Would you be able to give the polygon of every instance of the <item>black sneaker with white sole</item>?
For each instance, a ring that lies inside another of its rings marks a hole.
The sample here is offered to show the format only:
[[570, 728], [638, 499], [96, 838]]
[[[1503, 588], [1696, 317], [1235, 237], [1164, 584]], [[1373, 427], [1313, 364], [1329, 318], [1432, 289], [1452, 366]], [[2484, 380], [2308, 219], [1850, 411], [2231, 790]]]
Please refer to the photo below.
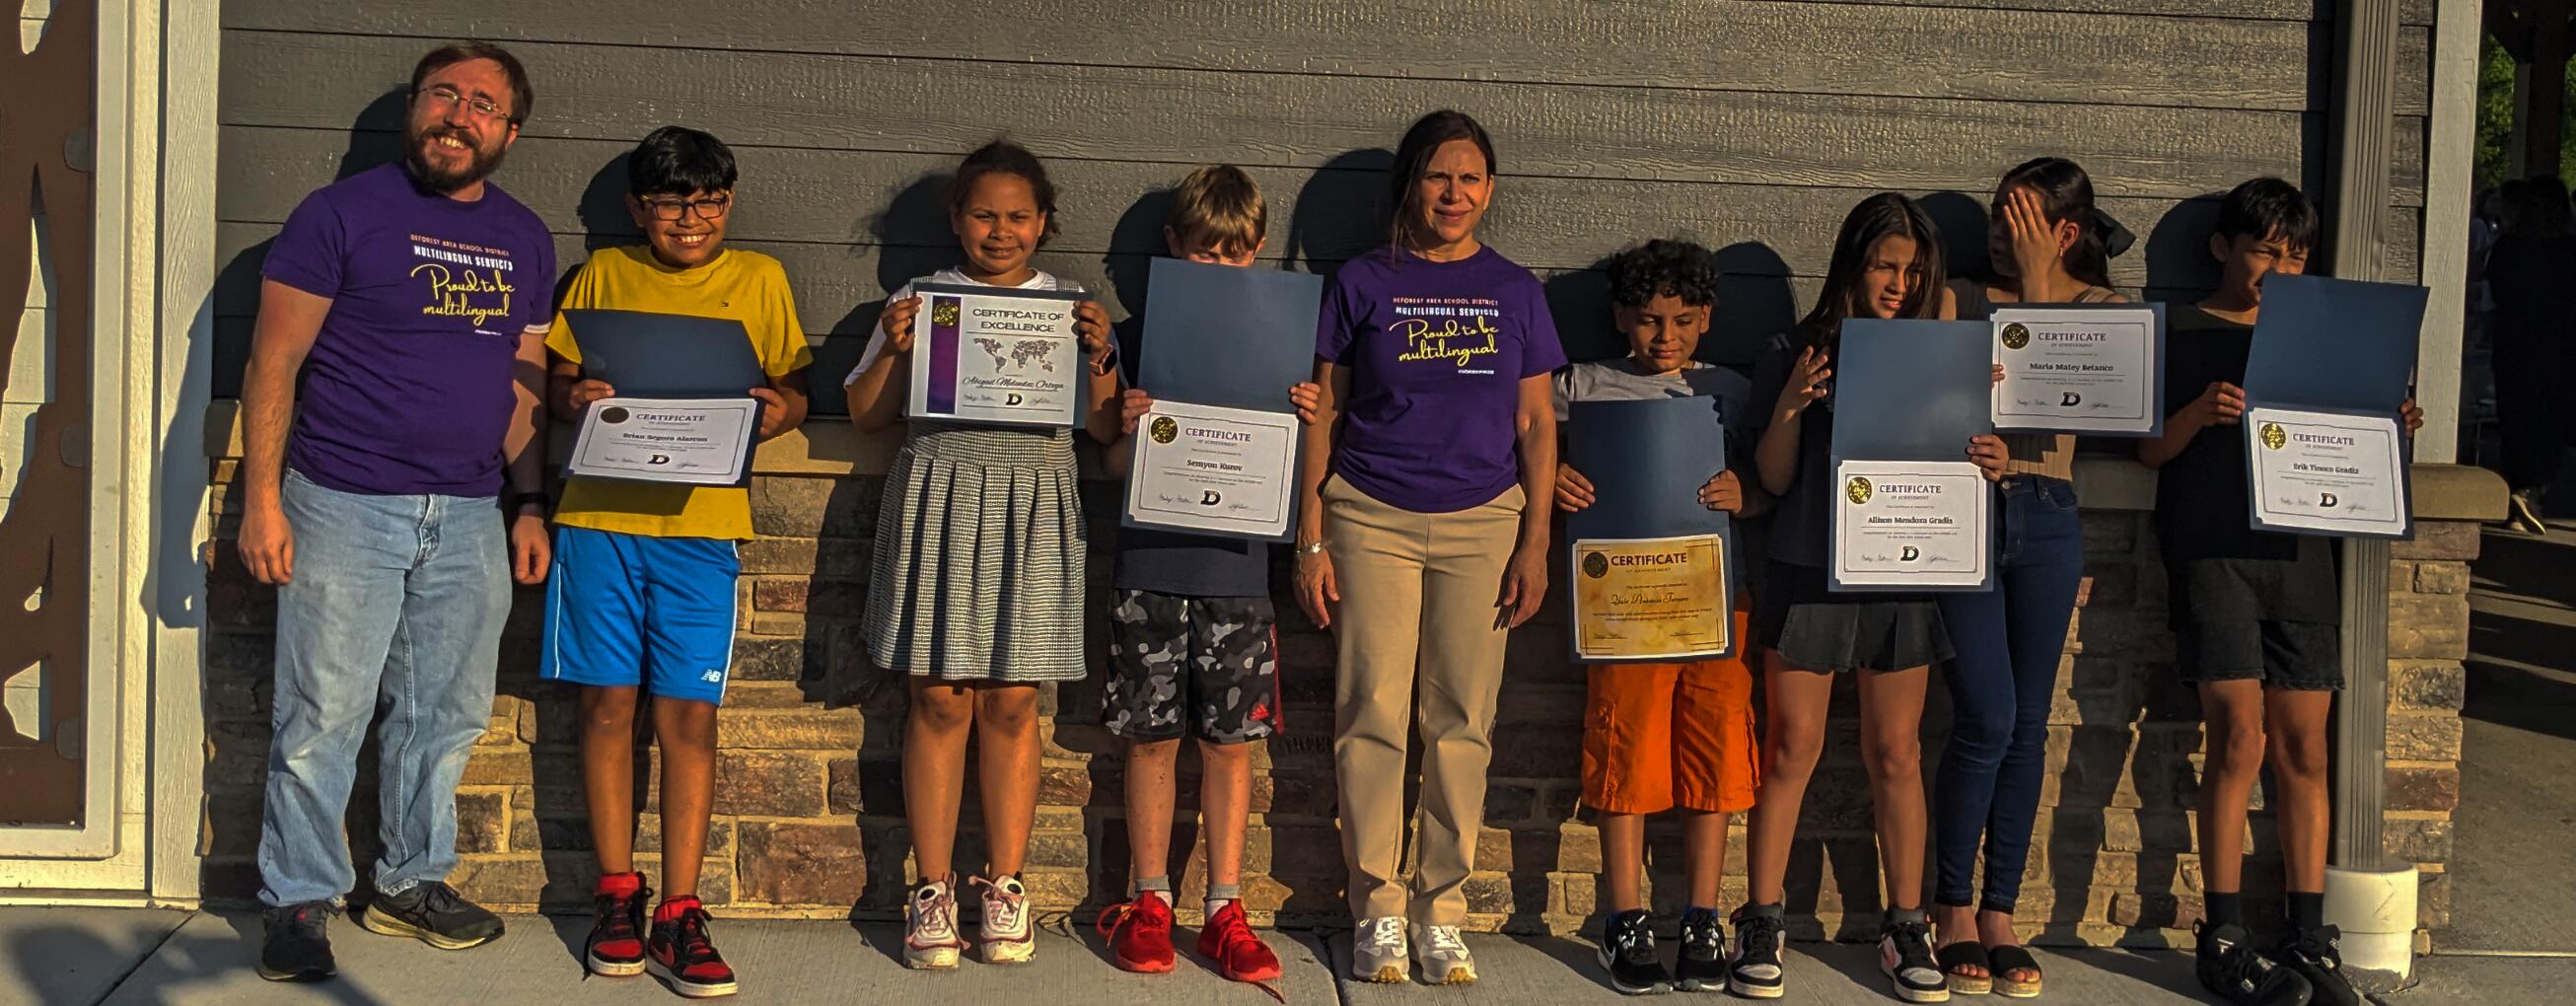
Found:
[[256, 972], [265, 980], [284, 982], [308, 982], [328, 979], [336, 975], [336, 962], [327, 934], [328, 922], [337, 910], [328, 901], [316, 901], [270, 908], [264, 912], [264, 941]]
[[491, 942], [501, 936], [505, 927], [498, 916], [466, 900], [443, 881], [430, 881], [392, 895], [379, 895], [359, 916], [360, 926], [378, 934], [416, 938], [438, 949], [460, 950]]
[[1627, 995], [1663, 994], [1672, 991], [1671, 976], [1662, 965], [1652, 929], [1652, 917], [1644, 910], [1621, 912], [1605, 923], [1597, 957], [1608, 972], [1614, 990]]
[[2297, 930], [2287, 934], [2272, 956], [2279, 964], [2296, 972], [2310, 984], [2310, 1006], [2359, 1006], [2364, 999], [2343, 975], [2339, 949], [2339, 927], [2327, 925], [2314, 930]]
[[1921, 909], [1897, 909], [1889, 911], [1880, 942], [1880, 963], [1882, 972], [1890, 978], [1897, 998], [1907, 1003], [1944, 1003], [1950, 1000], [1950, 989], [1933, 947], [1929, 915]]
[[1748, 904], [1736, 911], [1733, 919], [1737, 932], [1736, 948], [1728, 967], [1727, 989], [1735, 995], [1760, 999], [1780, 998], [1785, 992], [1785, 969], [1782, 957], [1785, 923], [1785, 906]]
[[2196, 973], [2202, 987], [2235, 1006], [2308, 1006], [2313, 991], [2308, 981], [2294, 970], [2281, 966], [2251, 947], [2246, 929], [2234, 923], [2211, 926], [2205, 921], [2195, 927], [2197, 936]]
[[1685, 912], [1680, 924], [1679, 936], [1680, 946], [1674, 970], [1674, 988], [1688, 992], [1723, 992], [1727, 984], [1727, 969], [1724, 927], [1716, 912], [1708, 909], [1693, 908]]

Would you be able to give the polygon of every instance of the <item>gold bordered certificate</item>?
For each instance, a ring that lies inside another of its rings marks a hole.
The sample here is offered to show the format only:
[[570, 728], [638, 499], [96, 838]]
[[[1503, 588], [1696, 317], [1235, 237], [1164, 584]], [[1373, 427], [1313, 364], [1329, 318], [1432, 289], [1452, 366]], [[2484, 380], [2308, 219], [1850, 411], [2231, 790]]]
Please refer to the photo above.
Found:
[[751, 455], [758, 438], [760, 403], [756, 398], [696, 399], [650, 399], [610, 397], [593, 402], [585, 412], [566, 474], [572, 476], [717, 486], [740, 485], [747, 480]]
[[1727, 593], [1726, 552], [1722, 535], [1708, 534], [1670, 538], [1577, 540], [1572, 546], [1575, 650], [1579, 660], [1701, 659], [1720, 656], [1731, 650], [1731, 600]]
[[2255, 406], [2243, 415], [2250, 472], [2252, 526], [2263, 529], [2341, 535], [2404, 537], [2411, 530], [2404, 481], [2404, 444], [2396, 418]]

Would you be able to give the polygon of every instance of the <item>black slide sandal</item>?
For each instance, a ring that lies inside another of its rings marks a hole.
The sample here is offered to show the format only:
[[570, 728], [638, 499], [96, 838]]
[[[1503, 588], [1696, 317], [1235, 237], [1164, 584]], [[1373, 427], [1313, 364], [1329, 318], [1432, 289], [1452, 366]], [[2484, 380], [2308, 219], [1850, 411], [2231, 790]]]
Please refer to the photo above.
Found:
[[[1983, 945], [1975, 940], [1965, 940], [1937, 948], [1935, 958], [1942, 968], [1951, 992], [1968, 995], [1987, 995], [1993, 988], [1995, 970]], [[1985, 975], [1970, 975], [1961, 973], [1958, 969], [1963, 966], [1972, 966], [1986, 970]]]
[[[2016, 945], [1994, 948], [1988, 952], [1993, 989], [1996, 993], [2013, 998], [2031, 998], [2039, 996], [2042, 992], [2044, 976], [2036, 958], [2024, 947]], [[2026, 971], [2034, 975], [2043, 975], [2026, 982], [2016, 981], [2010, 977], [2015, 971]]]

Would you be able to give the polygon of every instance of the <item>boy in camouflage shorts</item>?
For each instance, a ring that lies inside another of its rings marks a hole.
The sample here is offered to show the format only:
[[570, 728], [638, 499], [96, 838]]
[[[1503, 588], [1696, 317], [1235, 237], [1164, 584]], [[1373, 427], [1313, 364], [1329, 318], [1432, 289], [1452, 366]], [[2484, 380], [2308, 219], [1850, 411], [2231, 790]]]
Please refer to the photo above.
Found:
[[[1183, 735], [1196, 736], [1200, 755], [1202, 831], [1207, 841], [1207, 891], [1198, 949], [1226, 978], [1267, 983], [1282, 974], [1277, 957], [1250, 929], [1238, 897], [1250, 790], [1250, 744], [1281, 731], [1269, 547], [1267, 543], [1128, 528], [1119, 531], [1111, 624], [1112, 651], [1104, 701], [1104, 725], [1126, 741], [1126, 820], [1131, 849], [1132, 899], [1108, 909], [1101, 920], [1118, 967], [1155, 974], [1174, 968], [1170, 833], [1176, 809], [1176, 764]], [[1164, 235], [1175, 258], [1248, 268], [1265, 241], [1266, 213], [1258, 186], [1237, 167], [1216, 164], [1195, 171], [1179, 185]], [[1131, 457], [1126, 442], [1154, 403], [1144, 389], [1129, 387], [1116, 414], [1095, 409], [1087, 430], [1103, 444], [1111, 474], [1122, 474]], [[1133, 385], [1143, 319], [1139, 315], [1118, 328], [1127, 381]], [[1318, 388], [1302, 383], [1288, 395], [1302, 410], [1311, 410]]]

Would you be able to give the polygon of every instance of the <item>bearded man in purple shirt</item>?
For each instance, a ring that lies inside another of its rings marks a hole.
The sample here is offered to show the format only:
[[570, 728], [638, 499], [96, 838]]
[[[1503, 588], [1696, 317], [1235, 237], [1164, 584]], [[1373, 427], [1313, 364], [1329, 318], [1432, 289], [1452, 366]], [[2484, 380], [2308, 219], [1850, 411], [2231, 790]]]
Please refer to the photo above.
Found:
[[258, 859], [267, 914], [260, 975], [271, 980], [319, 981], [336, 973], [325, 926], [356, 881], [343, 825], [365, 731], [378, 708], [382, 858], [374, 865], [374, 898], [357, 920], [367, 929], [454, 950], [490, 942], [503, 932], [499, 918], [460, 897], [445, 881], [456, 862], [455, 791], [473, 743], [491, 718], [500, 631], [511, 602], [511, 581], [538, 583], [549, 561], [538, 406], [555, 269], [552, 237], [535, 214], [488, 182], [533, 102], [524, 67], [503, 48], [461, 42], [428, 53], [411, 76], [404, 158], [314, 191], [292, 214], [270, 250], [243, 393], [245, 511], [238, 547], [251, 574], [279, 587], [272, 742]]

